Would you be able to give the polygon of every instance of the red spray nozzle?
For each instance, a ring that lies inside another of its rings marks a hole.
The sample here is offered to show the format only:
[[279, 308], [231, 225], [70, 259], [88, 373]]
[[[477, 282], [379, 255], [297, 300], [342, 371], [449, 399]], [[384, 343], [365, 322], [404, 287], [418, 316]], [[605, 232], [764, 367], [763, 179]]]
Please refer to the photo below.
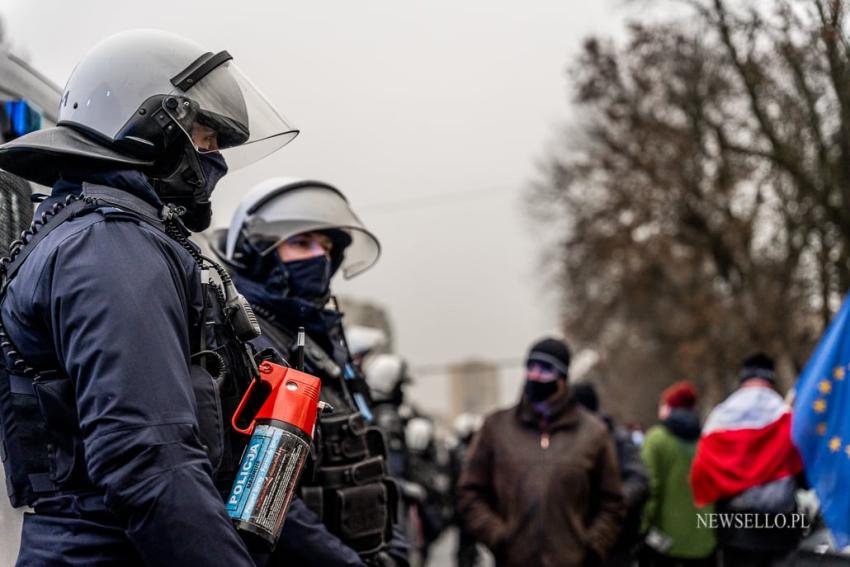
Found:
[[321, 385], [320, 378], [266, 361], [259, 365], [259, 380], [269, 386], [270, 394], [247, 427], [242, 429], [236, 424], [258, 381], [256, 380], [251, 383], [232, 418], [232, 427], [241, 433], [251, 435], [258, 419], [271, 419], [287, 423], [296, 427], [311, 438], [317, 415]]

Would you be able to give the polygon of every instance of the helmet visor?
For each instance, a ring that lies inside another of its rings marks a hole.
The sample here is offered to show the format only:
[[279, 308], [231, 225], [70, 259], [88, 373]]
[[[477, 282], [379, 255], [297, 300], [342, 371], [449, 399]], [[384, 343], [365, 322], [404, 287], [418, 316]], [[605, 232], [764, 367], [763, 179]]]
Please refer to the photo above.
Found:
[[199, 152], [222, 151], [230, 170], [241, 168], [259, 160], [284, 146], [298, 134], [298, 130], [287, 121], [237, 67], [233, 61], [229, 60], [223, 63], [184, 90], [176, 87], [163, 101], [164, 110], [177, 122]]
[[264, 255], [272, 252], [282, 242], [293, 236], [307, 232], [330, 230], [341, 230], [351, 238], [351, 242], [344, 250], [344, 255], [340, 267], [346, 279], [352, 278], [371, 267], [377, 260], [380, 254], [380, 245], [377, 239], [362, 223], [350, 207], [347, 201], [335, 191], [321, 186], [307, 186], [288, 191], [267, 203], [239, 224], [247, 237], [253, 241], [266, 243], [262, 250]]

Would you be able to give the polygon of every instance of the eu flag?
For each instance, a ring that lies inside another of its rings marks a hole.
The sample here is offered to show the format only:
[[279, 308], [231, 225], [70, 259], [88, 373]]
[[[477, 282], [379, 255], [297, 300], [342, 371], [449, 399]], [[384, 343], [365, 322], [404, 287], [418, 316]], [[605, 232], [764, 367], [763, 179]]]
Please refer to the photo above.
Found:
[[850, 301], [846, 298], [840, 310], [825, 332], [797, 382], [792, 424], [792, 438], [802, 457], [806, 476], [821, 502], [822, 514], [839, 550], [850, 544], [850, 491], [847, 486], [850, 481], [850, 382], [850, 315]]

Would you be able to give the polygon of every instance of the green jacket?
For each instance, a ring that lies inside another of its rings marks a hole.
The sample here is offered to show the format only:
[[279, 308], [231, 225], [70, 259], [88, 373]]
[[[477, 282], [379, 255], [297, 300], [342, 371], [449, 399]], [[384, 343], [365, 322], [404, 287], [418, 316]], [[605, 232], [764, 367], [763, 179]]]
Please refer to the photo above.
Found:
[[711, 554], [716, 544], [714, 530], [707, 528], [705, 524], [698, 525], [697, 515], [715, 512], [712, 505], [701, 508], [695, 506], [689, 482], [689, 475], [699, 435], [699, 425], [695, 413], [683, 410], [674, 410], [664, 424], [652, 427], [647, 433], [641, 452], [641, 457], [646, 465], [650, 480], [650, 496], [644, 510], [644, 529], [655, 528], [671, 539], [671, 545], [663, 554], [677, 558], [703, 558]]

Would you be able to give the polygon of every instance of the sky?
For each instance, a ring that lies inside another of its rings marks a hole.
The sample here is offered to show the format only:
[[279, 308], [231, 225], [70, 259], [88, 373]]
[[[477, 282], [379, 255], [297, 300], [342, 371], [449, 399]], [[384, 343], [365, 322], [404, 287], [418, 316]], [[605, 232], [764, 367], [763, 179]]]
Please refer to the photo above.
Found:
[[[99, 39], [128, 28], [153, 27], [185, 35], [211, 51], [227, 49], [240, 67], [302, 134], [271, 157], [225, 177], [215, 193], [215, 225], [226, 225], [242, 191], [270, 176], [314, 177], [338, 186], [382, 244], [383, 256], [373, 269], [350, 281], [335, 280], [336, 292], [387, 307], [393, 324], [397, 350], [408, 359], [414, 371], [474, 358], [521, 361], [528, 346], [540, 336], [559, 332], [555, 295], [543, 288], [540, 260], [545, 242], [523, 214], [523, 200], [558, 132], [570, 118], [567, 66], [588, 34], [623, 36], [623, 19], [635, 15], [622, 8], [622, 0], [505, 0], [425, 1], [373, 0], [213, 2], [148, 0], [142, 7], [107, 0], [64, 2], [37, 0], [0, 0], [0, 9], [13, 50], [61, 86], [77, 62]], [[423, 371], [412, 390], [414, 400], [427, 410], [442, 411], [447, 404], [448, 382], [439, 372]], [[522, 368], [509, 366], [502, 373], [501, 399], [507, 404], [517, 396]]]

